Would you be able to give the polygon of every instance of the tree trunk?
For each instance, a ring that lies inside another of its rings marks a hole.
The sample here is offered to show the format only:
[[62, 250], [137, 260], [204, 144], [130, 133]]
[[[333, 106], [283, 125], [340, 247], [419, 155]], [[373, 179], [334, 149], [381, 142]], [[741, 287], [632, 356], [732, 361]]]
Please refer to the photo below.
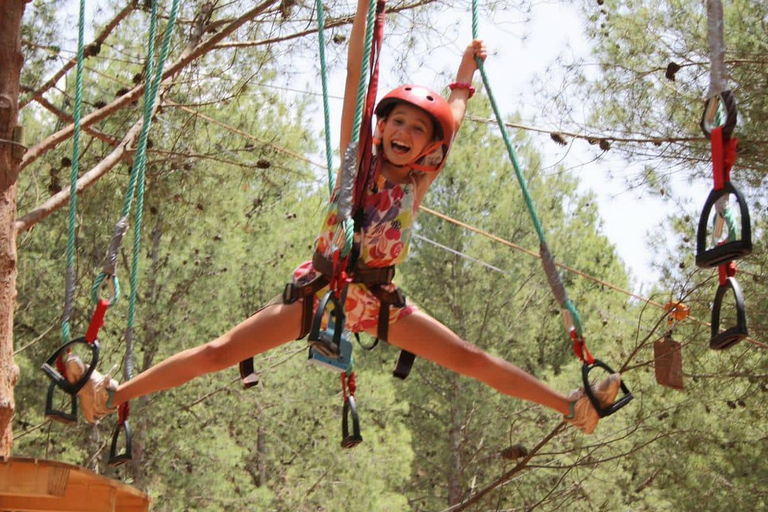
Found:
[[17, 258], [15, 221], [17, 180], [20, 161], [23, 155], [23, 146], [13, 142], [21, 143], [20, 129], [17, 125], [20, 72], [23, 61], [20, 36], [21, 22], [26, 0], [4, 0], [0, 20], [0, 457], [11, 455], [12, 437], [11, 423], [15, 409], [14, 390], [19, 371], [13, 360], [13, 314], [15, 306], [16, 292]]

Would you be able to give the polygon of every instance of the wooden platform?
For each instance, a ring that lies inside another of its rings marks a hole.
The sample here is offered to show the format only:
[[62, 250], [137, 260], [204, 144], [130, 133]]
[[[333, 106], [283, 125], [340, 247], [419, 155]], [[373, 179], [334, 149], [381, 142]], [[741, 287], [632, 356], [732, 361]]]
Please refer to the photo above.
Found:
[[128, 485], [96, 474], [89, 470], [69, 464], [53, 461], [23, 458], [0, 459], [0, 511], [24, 512], [31, 511], [84, 512], [145, 512], [149, 510], [150, 497]]

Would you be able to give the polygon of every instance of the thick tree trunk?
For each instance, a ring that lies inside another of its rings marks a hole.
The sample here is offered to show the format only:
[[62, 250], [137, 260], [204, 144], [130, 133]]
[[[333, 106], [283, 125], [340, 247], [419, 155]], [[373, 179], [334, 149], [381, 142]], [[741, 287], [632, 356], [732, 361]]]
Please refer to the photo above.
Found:
[[17, 255], [15, 221], [17, 180], [20, 160], [23, 154], [17, 122], [20, 73], [23, 60], [20, 36], [21, 21], [25, 6], [25, 0], [3, 0], [0, 18], [0, 457], [10, 456], [12, 443], [11, 423], [15, 409], [14, 389], [18, 376], [18, 368], [13, 361], [13, 317], [16, 295]]

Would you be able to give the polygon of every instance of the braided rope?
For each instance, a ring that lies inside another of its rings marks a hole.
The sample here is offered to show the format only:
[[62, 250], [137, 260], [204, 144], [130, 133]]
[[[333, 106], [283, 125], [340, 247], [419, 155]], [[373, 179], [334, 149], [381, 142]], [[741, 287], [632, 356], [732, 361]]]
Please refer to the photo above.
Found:
[[[161, 54], [155, 71], [154, 68], [154, 46], [151, 42], [148, 47], [147, 64], [147, 89], [144, 108], [144, 122], [142, 128], [137, 156], [134, 162], [134, 166], [139, 168], [136, 187], [136, 207], [135, 211], [133, 248], [130, 283], [131, 287], [126, 335], [126, 361], [124, 369], [125, 378], [130, 379], [133, 375], [133, 355], [132, 338], [138, 287], [138, 265], [140, 257], [141, 228], [143, 215], [147, 142], [152, 120], [152, 115], [166, 59], [169, 51], [172, 34], [179, 7], [180, 0], [173, 0], [171, 11], [165, 30], [161, 50]], [[152, 25], [156, 24], [157, 12], [157, 0], [153, 0], [152, 9]], [[150, 41], [154, 40], [154, 27], [151, 27]]]
[[[521, 189], [526, 205], [532, 220], [542, 248], [548, 254], [546, 238], [531, 195], [519, 164], [504, 122], [495, 99], [481, 59], [476, 58], [479, 70], [494, 113], [502, 135], [505, 145]], [[552, 287], [553, 292], [563, 308], [569, 315], [578, 336], [583, 336], [581, 318], [574, 304], [565, 294], [565, 290], [561, 283], [557, 286], [552, 286], [553, 280], [560, 281], [559, 275], [552, 275], [551, 270], [545, 266], [545, 271]], [[474, 39], [478, 39], [478, 0], [472, 0], [472, 34]], [[546, 259], [543, 256], [542, 261], [547, 261], [550, 257]]]
[[79, 6], [77, 59], [76, 76], [76, 88], [74, 112], [74, 125], [72, 159], [70, 177], [70, 194], [68, 222], [68, 238], [66, 252], [65, 301], [62, 319], [62, 338], [65, 343], [70, 342], [70, 319], [74, 303], [75, 287], [75, 252], [77, 221], [76, 217], [77, 207], [77, 182], [79, 166], [79, 152], [81, 128], [82, 100], [84, 55], [85, 0], [80, 0]]

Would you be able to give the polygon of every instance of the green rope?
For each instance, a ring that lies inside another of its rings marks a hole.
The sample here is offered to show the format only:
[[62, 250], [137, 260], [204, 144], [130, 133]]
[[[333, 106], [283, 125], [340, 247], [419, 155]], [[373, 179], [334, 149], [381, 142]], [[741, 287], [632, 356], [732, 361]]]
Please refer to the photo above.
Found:
[[[521, 189], [525, 202], [541, 245], [546, 243], [546, 238], [532, 198], [519, 164], [504, 122], [495, 99], [481, 59], [476, 57], [477, 64], [494, 113], [502, 135], [505, 145]], [[575, 305], [567, 298], [562, 306], [570, 315], [578, 335], [583, 337], [581, 319]], [[478, 0], [472, 0], [472, 31], [473, 39], [478, 39]]]
[[76, 76], [76, 88], [74, 112], [74, 122], [73, 145], [70, 179], [70, 193], [68, 227], [68, 239], [66, 253], [67, 264], [66, 277], [64, 314], [62, 320], [62, 337], [65, 343], [70, 342], [70, 326], [69, 322], [74, 301], [75, 283], [74, 274], [76, 234], [77, 222], [76, 218], [77, 204], [77, 184], [79, 165], [79, 152], [81, 127], [84, 51], [85, 0], [80, 0], [79, 9], [78, 40]]
[[[324, 32], [325, 28], [323, 0], [317, 0], [319, 51], [320, 58], [325, 134], [325, 145], [328, 179], [329, 194], [332, 195], [336, 184], [336, 176], [333, 170], [330, 124], [330, 111], [328, 98], [327, 69]], [[353, 124], [352, 143], [359, 142], [365, 98], [367, 87], [367, 68], [365, 64], [369, 62], [370, 58], [373, 36], [373, 28], [375, 20], [375, 3], [371, 1], [368, 8], [364, 52], [356, 97], [355, 115]], [[346, 219], [342, 226], [345, 242], [341, 254], [345, 258], [350, 252], [353, 246], [354, 234], [354, 222], [350, 219]]]
[[[138, 266], [140, 258], [141, 229], [143, 214], [147, 142], [152, 120], [152, 116], [165, 62], [169, 49], [174, 26], [178, 11], [180, 0], [174, 0], [165, 30], [161, 52], [156, 71], [154, 69], [154, 34], [157, 16], [157, 0], [153, 0], [152, 7], [152, 20], [150, 29], [147, 62], [147, 86], [145, 95], [144, 114], [144, 119], [136, 157], [134, 161], [134, 167], [138, 167], [136, 183], [136, 198], [137, 202], [135, 212], [133, 250], [130, 282], [131, 286], [127, 326], [127, 332], [125, 376], [130, 379], [133, 373], [131, 337], [134, 323], [138, 286]], [[124, 208], [124, 214], [128, 213]]]
[[320, 60], [324, 119], [326, 162], [327, 166], [329, 194], [332, 194], [335, 184], [335, 177], [333, 170], [330, 123], [330, 110], [328, 98], [328, 76], [325, 51], [325, 41], [324, 32], [325, 28], [323, 0], [316, 1]]
[[362, 64], [356, 99], [356, 107], [352, 135], [352, 141], [356, 143], [359, 142], [363, 111], [367, 88], [367, 71], [366, 62], [369, 64], [373, 37], [373, 28], [375, 21], [376, 4], [374, 0], [370, 0], [367, 16], [367, 20]]

